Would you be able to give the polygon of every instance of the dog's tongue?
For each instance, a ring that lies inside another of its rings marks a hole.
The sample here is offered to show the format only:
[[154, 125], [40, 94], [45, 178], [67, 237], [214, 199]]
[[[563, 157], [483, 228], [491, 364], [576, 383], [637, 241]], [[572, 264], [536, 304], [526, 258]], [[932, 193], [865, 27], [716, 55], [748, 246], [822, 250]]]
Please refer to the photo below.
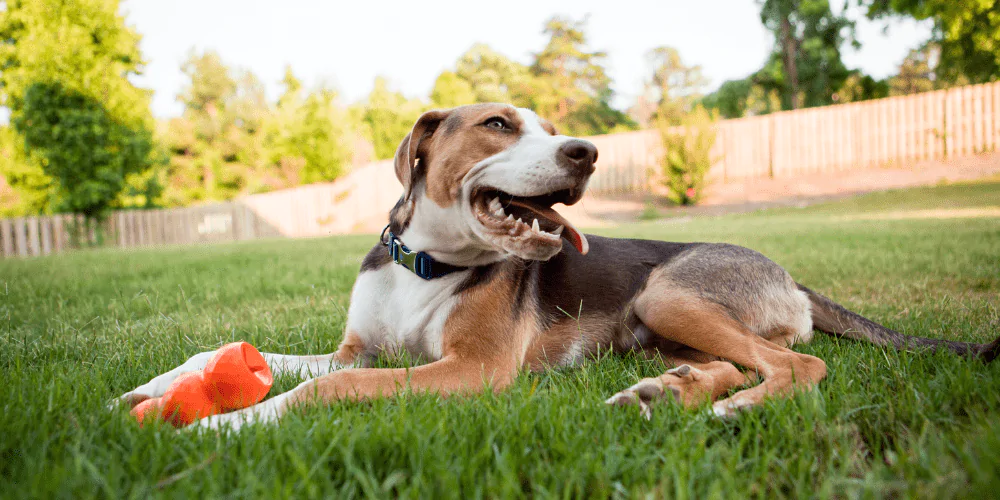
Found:
[[551, 221], [564, 226], [564, 230], [560, 236], [568, 241], [582, 254], [586, 254], [589, 250], [589, 245], [584, 235], [577, 230], [571, 223], [552, 208], [532, 203], [522, 199], [512, 199], [510, 204], [525, 208]]

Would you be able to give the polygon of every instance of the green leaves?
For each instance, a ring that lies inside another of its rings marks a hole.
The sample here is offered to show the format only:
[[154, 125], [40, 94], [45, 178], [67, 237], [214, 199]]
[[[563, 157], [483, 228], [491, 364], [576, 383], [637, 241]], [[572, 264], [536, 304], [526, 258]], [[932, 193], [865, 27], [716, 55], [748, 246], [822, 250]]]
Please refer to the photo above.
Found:
[[860, 0], [859, 4], [866, 7], [869, 18], [879, 18], [897, 15], [910, 16], [917, 20], [932, 19], [935, 27], [931, 41], [940, 46], [940, 58], [935, 70], [937, 77], [945, 82], [960, 83], [964, 80], [974, 83], [982, 83], [996, 80], [1000, 75], [1000, 3], [996, 0], [959, 1], [947, 0]]
[[705, 177], [716, 159], [710, 154], [716, 139], [715, 123], [718, 115], [698, 106], [678, 118], [679, 125], [675, 125], [662, 114], [657, 122], [660, 132], [663, 150], [661, 161], [660, 183], [667, 189], [667, 198], [678, 205], [694, 205], [702, 197], [705, 185]]
[[513, 61], [483, 44], [476, 44], [460, 57], [453, 71], [445, 71], [439, 76], [431, 93], [432, 104], [438, 107], [449, 107], [464, 104], [494, 102], [504, 102], [531, 109], [554, 124], [561, 134], [581, 136], [595, 135], [636, 128], [636, 123], [627, 115], [611, 106], [613, 92], [603, 64], [606, 54], [601, 51], [592, 51], [587, 46], [586, 19], [578, 21], [557, 16], [547, 20], [543, 33], [549, 37], [546, 46], [534, 56], [534, 61], [528, 66]]
[[12, 124], [17, 135], [10, 143], [19, 151], [0, 164], [9, 183], [21, 192], [27, 211], [76, 211], [97, 218], [113, 205], [120, 203], [119, 195], [132, 176], [144, 174], [153, 165], [149, 92], [133, 86], [127, 77], [140, 73], [143, 62], [138, 48], [139, 36], [127, 28], [118, 13], [118, 0], [83, 0], [77, 1], [39, 0], [30, 2], [10, 1], [0, 19], [0, 101], [10, 108]]
[[43, 171], [57, 182], [61, 200], [58, 210], [84, 214], [92, 218], [102, 216], [123, 189], [127, 175], [140, 173], [149, 168], [152, 143], [150, 131], [140, 128], [133, 128], [114, 119], [101, 103], [79, 92], [66, 88], [60, 83], [34, 83], [25, 93], [20, 111], [13, 119], [14, 128], [23, 137], [26, 150], [37, 153], [41, 158]]

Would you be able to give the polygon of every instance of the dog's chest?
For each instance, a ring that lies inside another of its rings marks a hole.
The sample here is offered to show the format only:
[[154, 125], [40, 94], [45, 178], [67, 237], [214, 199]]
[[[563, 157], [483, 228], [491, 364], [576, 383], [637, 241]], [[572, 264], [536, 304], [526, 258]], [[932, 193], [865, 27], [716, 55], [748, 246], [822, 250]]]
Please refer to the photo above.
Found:
[[347, 330], [357, 334], [368, 347], [394, 355], [406, 352], [415, 357], [422, 357], [427, 361], [440, 359], [442, 355], [442, 341], [444, 326], [457, 300], [456, 289], [465, 273], [458, 273], [431, 280], [424, 280], [399, 265], [390, 263], [377, 269], [359, 274], [353, 290], [349, 309]]

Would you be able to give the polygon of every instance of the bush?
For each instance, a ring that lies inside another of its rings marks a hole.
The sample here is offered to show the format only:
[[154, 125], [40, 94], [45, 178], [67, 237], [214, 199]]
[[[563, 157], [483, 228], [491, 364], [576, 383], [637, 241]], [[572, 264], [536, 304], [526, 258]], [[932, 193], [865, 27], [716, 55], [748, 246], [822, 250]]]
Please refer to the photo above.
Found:
[[711, 154], [716, 138], [715, 122], [717, 121], [717, 113], [708, 111], [699, 105], [681, 117], [679, 125], [671, 126], [664, 120], [658, 120], [658, 127], [662, 139], [663, 153], [660, 161], [661, 173], [660, 181], [667, 190], [667, 198], [679, 205], [692, 205], [697, 203], [703, 195], [706, 175], [715, 161]]

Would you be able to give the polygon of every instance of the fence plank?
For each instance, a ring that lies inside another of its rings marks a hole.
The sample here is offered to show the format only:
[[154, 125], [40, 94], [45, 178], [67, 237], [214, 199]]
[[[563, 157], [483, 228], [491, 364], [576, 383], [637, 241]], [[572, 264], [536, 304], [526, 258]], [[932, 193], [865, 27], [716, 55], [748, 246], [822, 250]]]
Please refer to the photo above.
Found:
[[42, 217], [40, 220], [40, 224], [41, 254], [44, 255], [48, 255], [52, 253], [52, 226], [50, 217]]
[[51, 224], [52, 244], [52, 253], [60, 253], [64, 251], [67, 245], [66, 241], [65, 230], [62, 216], [57, 214], [50, 217]]
[[37, 216], [32, 216], [27, 219], [28, 243], [30, 256], [37, 256], [41, 254], [41, 250], [39, 236], [39, 221]]
[[28, 249], [27, 226], [24, 218], [16, 218], [13, 222], [15, 238], [15, 244], [17, 255], [23, 257], [28, 257]]
[[980, 153], [986, 150], [984, 137], [983, 108], [985, 104], [983, 96], [983, 85], [977, 85], [972, 88], [971, 103], [972, 109], [973, 127], [973, 147], [971, 153], [976, 154]]
[[993, 90], [994, 83], [983, 84], [983, 152], [990, 152], [995, 151], [994, 127], [994, 123], [996, 119], [993, 115], [995, 114]]
[[15, 248], [13, 232], [13, 225], [11, 220], [7, 219], [0, 219], [0, 242], [2, 242], [2, 246], [3, 256], [8, 258], [15, 256]]
[[992, 87], [993, 105], [991, 114], [993, 119], [992, 131], [993, 133], [993, 144], [994, 150], [1000, 150], [1000, 81], [992, 83]]

